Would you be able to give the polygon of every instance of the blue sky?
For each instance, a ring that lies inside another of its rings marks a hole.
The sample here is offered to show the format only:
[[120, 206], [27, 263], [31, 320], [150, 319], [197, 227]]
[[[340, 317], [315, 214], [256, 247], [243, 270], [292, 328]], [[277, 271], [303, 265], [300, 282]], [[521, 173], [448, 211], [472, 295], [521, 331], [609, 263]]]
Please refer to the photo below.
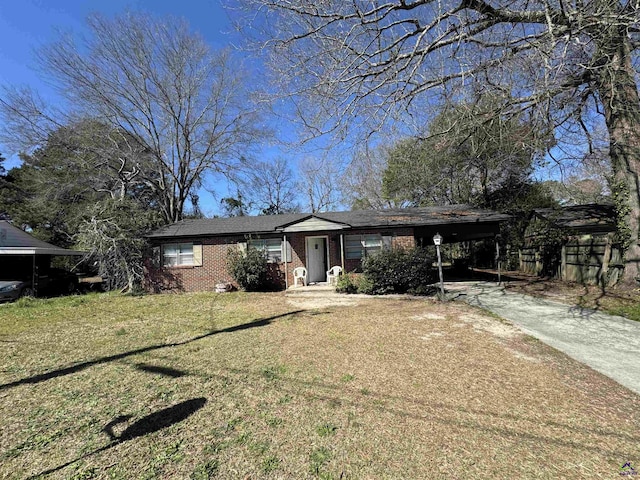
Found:
[[170, 15], [185, 17], [189, 22], [193, 30], [199, 31], [214, 48], [230, 44], [234, 37], [227, 14], [217, 0], [180, 1], [155, 0], [22, 0], [14, 2], [4, 2], [0, 7], [0, 83], [5, 84], [28, 84], [45, 93], [51, 92], [39, 78], [34, 70], [33, 54], [36, 49], [54, 39], [59, 30], [80, 33], [86, 32], [84, 21], [89, 13], [98, 12], [108, 15], [114, 15], [128, 10], [149, 12], [159, 16]]
[[[35, 69], [34, 52], [41, 46], [55, 39], [59, 31], [81, 34], [86, 33], [85, 20], [89, 14], [97, 12], [110, 16], [127, 11], [143, 11], [159, 16], [172, 15], [186, 18], [194, 31], [200, 33], [212, 47], [218, 48], [232, 44], [237, 40], [227, 13], [218, 0], [106, 0], [19, 0], [11, 2], [6, 0], [0, 4], [0, 85], [30, 86], [41, 94], [46, 101], [56, 104], [56, 94], [42, 79]], [[6, 147], [0, 144], [0, 152], [8, 158], [4, 166], [10, 168], [19, 164], [17, 156]], [[201, 197], [204, 202], [205, 213], [214, 213], [217, 206], [213, 204], [207, 193], [203, 192]], [[220, 185], [223, 190], [226, 186]]]
[[4, 1], [0, 8], [0, 82], [14, 84], [28, 84], [43, 90], [47, 90], [33, 70], [33, 52], [40, 46], [54, 39], [58, 30], [80, 33], [86, 32], [84, 25], [85, 18], [91, 13], [98, 12], [108, 15], [113, 15], [128, 10], [149, 12], [160, 16], [169, 15], [184, 17], [190, 22], [192, 28], [202, 34], [213, 47], [228, 45], [234, 38], [227, 14], [217, 0], [180, 1], [155, 0], [21, 0], [13, 2]]

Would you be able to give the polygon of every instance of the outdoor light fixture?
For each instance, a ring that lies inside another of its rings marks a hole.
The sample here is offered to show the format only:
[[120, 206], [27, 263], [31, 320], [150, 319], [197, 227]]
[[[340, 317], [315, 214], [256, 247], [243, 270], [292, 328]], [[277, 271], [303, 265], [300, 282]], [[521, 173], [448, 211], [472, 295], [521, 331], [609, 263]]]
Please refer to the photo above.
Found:
[[438, 265], [440, 284], [440, 297], [442, 301], [446, 300], [444, 289], [443, 276], [441, 255], [440, 250], [440, 246], [442, 243], [443, 237], [437, 232], [433, 239], [434, 245], [436, 246]]

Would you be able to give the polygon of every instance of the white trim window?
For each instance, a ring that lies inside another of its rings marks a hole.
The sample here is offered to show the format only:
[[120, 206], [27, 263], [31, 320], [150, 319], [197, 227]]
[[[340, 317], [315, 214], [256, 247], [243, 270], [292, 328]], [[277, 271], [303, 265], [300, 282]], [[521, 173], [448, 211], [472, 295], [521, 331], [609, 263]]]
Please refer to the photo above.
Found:
[[383, 246], [383, 237], [379, 234], [367, 234], [365, 235], [349, 235], [345, 236], [345, 249], [346, 259], [352, 260], [364, 258], [382, 250]]
[[253, 239], [248, 241], [248, 246], [255, 249], [262, 250], [266, 255], [269, 263], [278, 263], [282, 262], [282, 240], [278, 238], [273, 238], [269, 239]]
[[190, 266], [194, 265], [194, 243], [180, 243], [178, 244], [167, 244], [163, 245], [163, 264], [165, 267], [184, 266]]

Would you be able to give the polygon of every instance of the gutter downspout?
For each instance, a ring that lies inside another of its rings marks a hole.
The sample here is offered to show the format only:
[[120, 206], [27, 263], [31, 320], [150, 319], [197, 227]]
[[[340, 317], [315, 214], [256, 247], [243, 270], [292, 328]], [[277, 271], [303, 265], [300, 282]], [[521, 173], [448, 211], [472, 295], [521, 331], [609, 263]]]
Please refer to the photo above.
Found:
[[340, 235], [340, 254], [341, 260], [342, 274], [346, 274], [345, 268], [344, 249], [344, 235], [342, 232]]
[[288, 262], [287, 255], [287, 238], [285, 233], [283, 237], [284, 238], [283, 243], [284, 243], [283, 248], [284, 252], [283, 253], [284, 262], [285, 274], [285, 290], [289, 289], [288, 282], [288, 271], [287, 260]]

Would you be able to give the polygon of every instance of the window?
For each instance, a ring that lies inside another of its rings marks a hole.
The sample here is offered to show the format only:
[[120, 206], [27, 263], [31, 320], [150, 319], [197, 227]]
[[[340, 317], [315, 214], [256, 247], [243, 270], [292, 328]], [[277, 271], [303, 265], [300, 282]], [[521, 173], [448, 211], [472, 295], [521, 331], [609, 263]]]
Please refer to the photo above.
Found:
[[368, 256], [381, 250], [383, 245], [383, 240], [381, 235], [377, 234], [371, 234], [369, 235], [347, 235], [345, 238], [346, 259], [359, 259]]
[[167, 244], [163, 245], [163, 265], [171, 267], [171, 266], [194, 265], [194, 247], [193, 243], [182, 243], [180, 244]]
[[278, 263], [282, 261], [282, 240], [277, 238], [271, 239], [261, 239], [251, 240], [248, 242], [248, 246], [265, 252], [270, 263]]

